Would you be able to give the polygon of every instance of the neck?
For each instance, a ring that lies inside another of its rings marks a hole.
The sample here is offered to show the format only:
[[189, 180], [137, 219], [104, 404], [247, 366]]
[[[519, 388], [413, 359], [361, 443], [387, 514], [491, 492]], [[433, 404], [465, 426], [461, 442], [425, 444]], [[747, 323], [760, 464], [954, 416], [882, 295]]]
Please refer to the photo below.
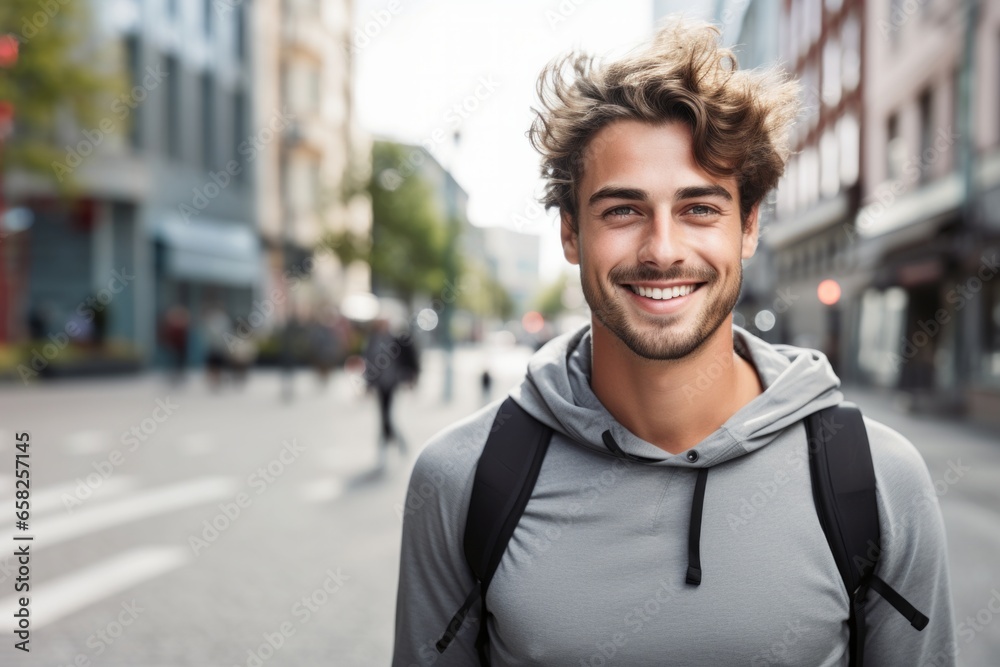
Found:
[[592, 366], [591, 387], [595, 394], [616, 420], [637, 436], [675, 455], [695, 446], [716, 430], [744, 405], [764, 391], [754, 367], [734, 351], [731, 315], [699, 348], [682, 359], [660, 361], [639, 357], [593, 316], [592, 319]]

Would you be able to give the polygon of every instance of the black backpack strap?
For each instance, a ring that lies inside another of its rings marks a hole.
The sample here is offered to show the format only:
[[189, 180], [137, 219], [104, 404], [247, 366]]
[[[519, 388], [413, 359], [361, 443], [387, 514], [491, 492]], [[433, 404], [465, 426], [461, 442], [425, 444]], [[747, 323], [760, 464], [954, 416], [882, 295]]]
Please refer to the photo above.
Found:
[[[805, 421], [814, 499], [820, 522], [851, 601], [850, 621], [850, 667], [862, 667], [866, 629], [865, 606], [869, 589], [876, 591], [907, 617], [919, 631], [926, 625], [927, 619], [873, 573], [881, 552], [875, 477], [869, 442], [861, 413], [855, 404], [844, 402], [808, 416]], [[892, 591], [892, 595], [886, 595], [885, 590]]]
[[482, 604], [479, 633], [476, 645], [483, 665], [489, 665], [486, 603], [486, 594], [495, 572], [532, 493], [551, 438], [552, 430], [524, 411], [512, 398], [508, 397], [500, 406], [476, 469], [464, 536], [465, 555], [476, 582], [462, 606], [452, 619], [445, 633], [435, 646], [442, 654], [459, 631], [470, 608], [479, 599]]

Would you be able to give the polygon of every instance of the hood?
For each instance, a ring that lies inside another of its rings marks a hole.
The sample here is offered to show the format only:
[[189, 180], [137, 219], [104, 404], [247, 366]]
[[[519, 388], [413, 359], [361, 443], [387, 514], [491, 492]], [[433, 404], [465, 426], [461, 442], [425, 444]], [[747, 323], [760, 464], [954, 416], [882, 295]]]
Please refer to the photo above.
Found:
[[532, 416], [582, 446], [655, 465], [707, 468], [756, 450], [770, 443], [783, 429], [810, 414], [843, 401], [839, 380], [824, 354], [816, 350], [781, 344], [770, 344], [740, 327], [733, 325], [734, 350], [755, 367], [765, 391], [735, 413], [718, 429], [696, 446], [700, 455], [695, 463], [689, 462], [683, 454], [674, 455], [636, 436], [616, 421], [595, 395], [590, 386], [592, 340], [590, 323], [553, 339], [531, 356], [524, 381], [511, 391], [512, 398]]

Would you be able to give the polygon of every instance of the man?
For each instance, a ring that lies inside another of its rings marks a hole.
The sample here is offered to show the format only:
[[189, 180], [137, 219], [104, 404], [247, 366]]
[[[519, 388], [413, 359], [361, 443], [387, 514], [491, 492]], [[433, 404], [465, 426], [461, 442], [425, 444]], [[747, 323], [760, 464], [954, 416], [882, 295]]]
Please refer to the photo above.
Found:
[[[711, 26], [677, 20], [663, 27], [649, 49], [603, 67], [577, 55], [549, 66], [539, 82], [542, 105], [530, 137], [543, 156], [547, 205], [560, 208], [564, 256], [579, 267], [592, 324], [553, 340], [532, 357], [525, 381], [510, 394], [525, 411], [554, 430], [537, 482], [487, 592], [485, 619], [474, 606], [449, 647], [440, 655], [434, 646], [455, 611], [476, 587], [463, 553], [463, 533], [477, 461], [497, 416], [499, 400], [431, 438], [415, 465], [405, 506], [393, 665], [480, 665], [475, 646], [479, 623], [487, 623], [491, 665], [847, 666], [849, 598], [822, 530], [813, 499], [803, 418], [844, 400], [835, 375], [821, 352], [785, 345], [772, 345], [733, 325], [731, 313], [740, 295], [743, 263], [757, 247], [759, 205], [784, 170], [785, 136], [795, 113], [796, 86], [777, 75], [732, 70]], [[921, 457], [904, 436], [865, 417], [877, 484], [882, 550], [877, 573], [931, 620], [919, 633], [878, 594], [867, 597], [866, 666], [953, 665], [953, 629], [943, 525], [931, 481]], [[706, 472], [700, 519], [700, 585], [687, 584], [696, 482]]]
[[414, 342], [408, 335], [396, 336], [390, 331], [389, 320], [383, 316], [375, 320], [373, 331], [367, 343], [364, 356], [366, 365], [364, 376], [369, 391], [376, 390], [379, 402], [380, 420], [380, 433], [378, 445], [378, 457], [379, 467], [385, 466], [389, 441], [395, 440], [402, 454], [406, 452], [406, 441], [392, 422], [392, 400], [396, 390], [401, 383], [415, 384], [419, 374], [419, 360], [414, 347]]

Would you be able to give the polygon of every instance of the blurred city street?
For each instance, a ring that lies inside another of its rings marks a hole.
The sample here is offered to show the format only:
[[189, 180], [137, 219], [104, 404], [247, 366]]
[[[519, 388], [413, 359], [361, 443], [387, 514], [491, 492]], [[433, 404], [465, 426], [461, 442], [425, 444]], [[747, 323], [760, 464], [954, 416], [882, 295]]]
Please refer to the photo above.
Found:
[[[52, 666], [85, 664], [157, 667], [188, 665], [387, 665], [391, 651], [402, 498], [412, 461], [392, 451], [384, 474], [375, 473], [377, 418], [374, 399], [357, 392], [349, 375], [340, 372], [322, 392], [313, 374], [298, 372], [291, 402], [282, 401], [282, 378], [277, 371], [254, 373], [244, 388], [228, 387], [213, 394], [199, 374], [175, 388], [159, 375], [0, 390], [9, 419], [2, 437], [10, 443], [13, 429], [32, 429], [34, 576], [38, 582], [31, 655], [20, 664]], [[845, 393], [869, 415], [902, 432], [918, 446], [935, 481], [948, 530], [961, 666], [993, 665], [1000, 652], [1000, 624], [990, 610], [1000, 572], [1000, 488], [1000, 454], [994, 433], [899, 411], [888, 395], [857, 389]], [[437, 350], [425, 353], [426, 370], [416, 391], [401, 391], [395, 415], [414, 451], [435, 432], [481, 406], [478, 376], [487, 364], [494, 374], [494, 398], [503, 394], [520, 379], [530, 349], [465, 347], [455, 351], [455, 400], [448, 406], [440, 401], [443, 357]], [[10, 496], [12, 455], [3, 460], [2, 494]], [[145, 438], [130, 452], [132, 427]], [[0, 577], [12, 577], [8, 559]], [[6, 615], [12, 601], [1, 601]]]
[[[280, 375], [263, 371], [252, 376], [244, 390], [230, 387], [212, 395], [201, 376], [190, 377], [184, 387], [174, 388], [159, 376], [25, 388], [19, 385], [0, 388], [5, 418], [3, 441], [13, 442], [13, 429], [31, 429], [33, 588], [31, 654], [16, 656], [10, 641], [0, 649], [0, 664], [63, 665], [91, 664], [154, 667], [188, 665], [255, 665], [252, 651], [269, 665], [385, 665], [390, 658], [403, 495], [411, 464], [391, 451], [385, 475], [375, 474], [377, 414], [374, 398], [357, 394], [348, 375], [337, 373], [324, 393], [311, 373], [297, 374], [294, 400], [283, 403]], [[455, 352], [456, 398], [450, 406], [441, 404], [441, 355], [427, 353], [425, 373], [416, 391], [400, 391], [395, 414], [413, 452], [436, 431], [479, 407], [479, 380], [486, 354], [480, 349]], [[529, 351], [522, 347], [489, 355], [497, 390], [515, 383]], [[150, 418], [159, 400], [173, 411], [131, 452], [121, 436]], [[13, 453], [0, 465], [0, 496], [11, 498]], [[12, 590], [9, 557], [0, 573], [5, 590]], [[111, 469], [87, 497], [88, 477]], [[11, 619], [12, 598], [0, 599], [5, 618]], [[112, 450], [123, 452], [119, 466], [108, 463]], [[251, 499], [240, 508], [235, 499], [242, 492]], [[269, 660], [270, 645], [282, 645]], [[81, 654], [92, 663], [75, 662]]]

